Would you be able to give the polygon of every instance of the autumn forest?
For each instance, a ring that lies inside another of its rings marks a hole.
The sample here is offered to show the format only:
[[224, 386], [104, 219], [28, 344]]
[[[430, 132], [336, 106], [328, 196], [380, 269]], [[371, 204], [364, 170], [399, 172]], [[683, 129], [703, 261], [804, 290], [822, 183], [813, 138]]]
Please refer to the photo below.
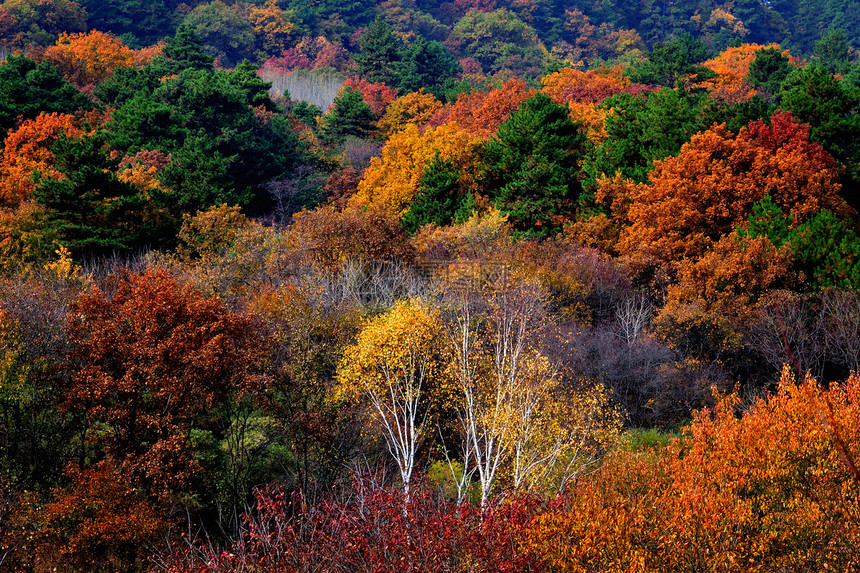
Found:
[[860, 572], [860, 4], [855, 0], [148, 0], [0, 0], [0, 572], [299, 573]]

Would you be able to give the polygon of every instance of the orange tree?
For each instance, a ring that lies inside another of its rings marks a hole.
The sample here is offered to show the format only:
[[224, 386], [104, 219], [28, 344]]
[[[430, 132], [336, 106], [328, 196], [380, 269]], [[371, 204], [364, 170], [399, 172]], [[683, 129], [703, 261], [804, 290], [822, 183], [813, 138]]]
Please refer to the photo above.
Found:
[[[630, 224], [621, 235], [619, 250], [623, 253], [664, 262], [677, 261], [684, 257], [698, 258], [718, 240], [746, 220], [754, 205], [769, 193], [774, 202], [791, 215], [793, 224], [803, 222], [824, 207], [841, 215], [848, 214], [848, 207], [839, 194], [837, 163], [819, 145], [809, 140], [809, 127], [796, 124], [790, 113], [776, 113], [771, 119], [771, 126], [759, 121], [753, 122], [734, 136], [719, 125], [695, 136], [683, 146], [679, 155], [656, 162], [647, 184], [626, 186], [628, 198], [619, 197], [617, 191], [612, 199], [615, 204], [628, 206], [625, 214]], [[617, 186], [617, 180], [605, 180], [605, 184]]]
[[39, 172], [45, 177], [60, 179], [64, 176], [56, 169], [51, 146], [60, 136], [77, 137], [84, 134], [78, 127], [74, 116], [67, 114], [48, 114], [42, 113], [34, 119], [26, 120], [5, 138], [2, 160], [0, 164], [0, 205], [12, 207], [17, 207], [20, 202], [28, 199], [35, 186], [34, 173]]
[[70, 34], [61, 34], [56, 44], [46, 49], [44, 57], [59, 68], [66, 79], [79, 86], [85, 86], [100, 83], [112, 75], [117, 68], [134, 66], [134, 52], [117, 39], [103, 32], [92, 31], [88, 33]]
[[860, 509], [855, 493], [860, 481], [857, 464], [860, 433], [860, 378], [853, 376], [843, 384], [833, 383], [826, 389], [809, 377], [799, 384], [785, 368], [776, 393], [759, 399], [739, 416], [740, 399], [734, 395], [722, 399], [714, 412], [701, 411], [683, 431], [682, 436], [653, 451], [620, 452], [605, 463], [602, 469], [556, 503], [555, 510], [537, 518], [525, 536], [524, 547], [537, 553], [555, 571], [796, 571], [857, 570]]

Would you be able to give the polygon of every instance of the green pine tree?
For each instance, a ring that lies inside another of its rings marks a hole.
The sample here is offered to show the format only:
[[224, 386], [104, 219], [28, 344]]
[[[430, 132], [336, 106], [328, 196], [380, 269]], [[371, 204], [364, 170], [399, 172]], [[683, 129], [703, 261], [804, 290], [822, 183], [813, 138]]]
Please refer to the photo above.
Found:
[[346, 85], [333, 102], [331, 107], [323, 117], [323, 138], [332, 143], [340, 142], [345, 137], [350, 135], [361, 138], [365, 138], [370, 134], [376, 117], [368, 105], [363, 101], [361, 93]]
[[360, 52], [353, 57], [356, 63], [358, 75], [366, 80], [377, 83], [382, 82], [392, 87], [397, 87], [400, 83], [399, 71], [402, 54], [400, 46], [391, 26], [378, 16], [366, 29], [358, 41]]
[[431, 223], [441, 226], [449, 225], [454, 219], [463, 202], [463, 197], [459, 189], [459, 174], [453, 162], [449, 159], [443, 159], [437, 151], [435, 155], [424, 171], [419, 186], [419, 190], [411, 205], [409, 210], [401, 219], [402, 226], [408, 233], [413, 234], [424, 225]]
[[143, 246], [158, 236], [157, 230], [150, 227], [144, 216], [144, 199], [133, 186], [119, 180], [115, 174], [118, 160], [110, 159], [105, 152], [105, 140], [101, 133], [77, 139], [60, 138], [53, 147], [56, 168], [64, 175], [65, 179], [37, 178], [37, 184], [32, 196], [35, 201], [46, 209], [48, 224], [60, 243], [67, 247], [76, 255], [102, 255], [117, 251], [124, 251]]
[[481, 180], [486, 191], [497, 207], [509, 216], [515, 230], [528, 235], [547, 235], [558, 230], [560, 220], [573, 214], [581, 188], [578, 164], [582, 156], [586, 140], [580, 126], [570, 120], [567, 108], [556, 104], [546, 94], [538, 93], [522, 103], [499, 128], [497, 134], [483, 146], [484, 162]]

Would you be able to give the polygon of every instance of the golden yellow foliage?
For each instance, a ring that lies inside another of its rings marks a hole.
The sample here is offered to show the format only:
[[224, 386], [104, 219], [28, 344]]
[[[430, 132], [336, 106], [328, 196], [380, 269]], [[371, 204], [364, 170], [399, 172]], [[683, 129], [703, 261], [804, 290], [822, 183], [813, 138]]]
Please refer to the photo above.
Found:
[[568, 104], [571, 120], [582, 124], [589, 142], [596, 146], [601, 145], [608, 137], [605, 127], [605, 121], [610, 111], [600, 108], [595, 104], [570, 101]]
[[428, 431], [429, 403], [428, 395], [437, 382], [439, 370], [434, 359], [440, 328], [439, 314], [417, 299], [408, 299], [395, 304], [390, 311], [369, 321], [359, 333], [355, 344], [346, 348], [338, 367], [335, 398], [354, 401], [363, 395], [370, 403], [372, 414], [382, 432], [390, 452], [398, 465], [407, 500], [418, 447]]
[[396, 99], [389, 105], [385, 114], [379, 123], [384, 134], [388, 136], [405, 128], [409, 125], [423, 126], [443, 105], [432, 94], [424, 93], [422, 87], [421, 91], [409, 93]]
[[477, 148], [481, 139], [462, 130], [457, 123], [452, 122], [427, 130], [422, 134], [414, 123], [391, 136], [383, 148], [381, 157], [374, 157], [366, 170], [355, 194], [350, 198], [349, 205], [357, 208], [378, 207], [398, 217], [405, 213], [418, 190], [424, 170], [438, 151], [441, 157], [453, 161], [461, 175], [461, 184], [467, 189], [472, 188], [477, 169]]
[[262, 37], [264, 49], [268, 55], [281, 53], [287, 48], [288, 42], [295, 26], [288, 18], [288, 14], [279, 8], [276, 0], [267, 0], [263, 6], [254, 7], [250, 11], [249, 20], [253, 26], [255, 36]]
[[340, 363], [337, 376], [339, 383], [335, 398], [346, 400], [356, 400], [365, 395], [378, 396], [381, 401], [388, 392], [392, 384], [412, 387], [413, 391], [419, 394], [423, 393], [424, 380], [432, 378], [437, 374], [432, 358], [438, 339], [440, 328], [438, 312], [430, 308], [419, 299], [408, 299], [397, 303], [386, 313], [368, 321], [361, 330], [354, 345], [347, 347]]

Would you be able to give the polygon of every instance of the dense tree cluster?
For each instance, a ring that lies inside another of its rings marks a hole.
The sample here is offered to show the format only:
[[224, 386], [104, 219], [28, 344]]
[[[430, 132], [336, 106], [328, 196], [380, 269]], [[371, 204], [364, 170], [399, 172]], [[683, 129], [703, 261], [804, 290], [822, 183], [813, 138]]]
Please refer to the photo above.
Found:
[[857, 11], [837, 2], [562, 2], [557, 0], [343, 1], [0, 0], [0, 571], [591, 571], [853, 571], [859, 567], [860, 405], [860, 75]]

